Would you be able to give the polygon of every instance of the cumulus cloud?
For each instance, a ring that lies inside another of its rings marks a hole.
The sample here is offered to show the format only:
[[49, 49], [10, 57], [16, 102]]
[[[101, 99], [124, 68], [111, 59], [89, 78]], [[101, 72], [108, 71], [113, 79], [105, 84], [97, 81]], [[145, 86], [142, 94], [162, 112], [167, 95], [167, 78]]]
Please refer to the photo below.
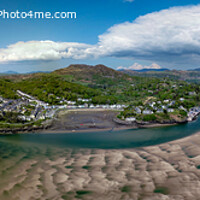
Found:
[[85, 58], [86, 54], [87, 53], [83, 53], [92, 45], [83, 44], [79, 43], [56, 42], [51, 41], [30, 41], [26, 42], [19, 42], [15, 44], [10, 45], [6, 48], [4, 49], [0, 49], [0, 61], [3, 62], [14, 61], [35, 60], [56, 60], [64, 58], [68, 58], [81, 59]]
[[134, 63], [134, 64], [128, 67], [119, 66], [117, 69], [133, 70], [137, 70], [148, 69], [160, 69], [163, 68], [159, 65], [155, 63], [150, 64], [152, 65], [146, 66], [148, 65], [143, 65], [136, 63]]
[[157, 12], [155, 12], [139, 17], [132, 22], [126, 22], [121, 24], [115, 25], [110, 28], [103, 34], [99, 36], [99, 40], [96, 45], [92, 45], [76, 43], [45, 41], [38, 41], [20, 42], [11, 45], [6, 48], [0, 49], [0, 62], [7, 61], [36, 60], [54, 60], [64, 58], [80, 59], [104, 57], [113, 57], [149, 60], [154, 62], [165, 63], [176, 63], [183, 64], [187, 63], [196, 64], [200, 62], [200, 5], [195, 6], [175, 7]]
[[126, 57], [130, 57], [161, 60], [165, 59], [165, 57], [169, 58], [170, 56], [174, 57], [179, 60], [182, 55], [193, 55], [195, 54], [199, 56], [200, 50], [200, 5], [196, 6], [188, 7], [177, 7], [166, 10], [145, 15], [138, 18], [132, 22], [128, 22], [116, 25], [112, 27], [104, 34], [99, 37], [99, 44], [104, 47], [107, 54], [111, 56]]

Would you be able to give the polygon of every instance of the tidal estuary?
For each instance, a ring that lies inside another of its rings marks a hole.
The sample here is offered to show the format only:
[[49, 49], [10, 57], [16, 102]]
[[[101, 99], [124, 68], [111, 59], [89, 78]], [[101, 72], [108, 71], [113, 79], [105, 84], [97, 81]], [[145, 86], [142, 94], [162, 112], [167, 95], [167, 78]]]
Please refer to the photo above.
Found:
[[200, 119], [187, 124], [159, 128], [126, 130], [99, 132], [39, 134], [28, 134], [8, 135], [0, 136], [0, 199], [5, 200], [34, 200], [39, 199], [58, 200], [67, 199], [71, 200], [76, 199], [111, 199], [116, 200], [120, 199], [125, 200], [151, 199], [155, 200], [166, 199], [198, 199], [200, 195], [199, 186], [200, 188], [200, 132]]

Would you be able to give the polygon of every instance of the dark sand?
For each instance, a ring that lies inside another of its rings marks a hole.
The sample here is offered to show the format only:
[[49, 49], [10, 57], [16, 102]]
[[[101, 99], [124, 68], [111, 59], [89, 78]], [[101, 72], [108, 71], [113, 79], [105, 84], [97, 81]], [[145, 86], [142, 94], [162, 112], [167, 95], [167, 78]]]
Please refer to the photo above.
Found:
[[78, 109], [80, 110], [63, 110], [59, 112], [58, 111], [57, 117], [53, 120], [51, 125], [48, 129], [44, 130], [39, 130], [35, 132], [49, 133], [53, 133], [60, 132], [58, 133], [79, 132], [88, 132], [95, 131], [95, 132], [99, 131], [116, 130], [128, 129], [145, 128], [150, 128], [168, 126], [177, 125], [175, 124], [147, 124], [143, 125], [129, 124], [121, 124], [117, 123], [113, 120], [119, 113], [119, 111], [115, 111], [100, 109], [86, 109], [88, 110], [82, 109], [84, 110]]
[[82, 131], [88, 131], [105, 130], [118, 129], [135, 128], [135, 126], [133, 125], [128, 125], [130, 126], [124, 125], [120, 125], [113, 121], [113, 118], [117, 116], [119, 112], [115, 111], [104, 110], [100, 109], [96, 109], [97, 110], [79, 110], [77, 111], [73, 110], [69, 111], [65, 110], [59, 112], [56, 119], [54, 119], [52, 125], [47, 131], [57, 131], [61, 132], [66, 131], [66, 132], [77, 131], [81, 132]]

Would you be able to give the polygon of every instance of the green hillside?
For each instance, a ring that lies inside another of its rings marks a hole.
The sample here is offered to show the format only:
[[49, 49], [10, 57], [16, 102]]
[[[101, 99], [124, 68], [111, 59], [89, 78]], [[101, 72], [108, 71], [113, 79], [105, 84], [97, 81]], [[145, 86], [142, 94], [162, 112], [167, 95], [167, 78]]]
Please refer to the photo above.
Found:
[[199, 70], [189, 71], [175, 70], [169, 71], [171, 70], [165, 71], [154, 71], [140, 72], [129, 70], [125, 70], [122, 72], [131, 76], [148, 77], [164, 78], [168, 78], [174, 80], [181, 80], [189, 82], [200, 83], [200, 72]]
[[[92, 103], [97, 104], [115, 103], [134, 104], [140, 104], [152, 96], [155, 98], [162, 100], [169, 98], [176, 100], [181, 97], [188, 98], [188, 92], [195, 92], [199, 94], [199, 84], [189, 83], [172, 78], [166, 75], [163, 79], [160, 73], [169, 73], [167, 72], [159, 72], [155, 77], [149, 76], [145, 77], [137, 75], [131, 76], [117, 71], [102, 65], [91, 66], [87, 65], [70, 65], [69, 67], [57, 70], [51, 73], [43, 73], [24, 75], [15, 75], [0, 78], [0, 93], [3, 97], [11, 99], [18, 98], [16, 94], [16, 90], [20, 90], [50, 104], [58, 104], [60, 99], [75, 100], [80, 97], [85, 98], [92, 99]], [[196, 101], [199, 99], [199, 95], [196, 96], [191, 100]]]

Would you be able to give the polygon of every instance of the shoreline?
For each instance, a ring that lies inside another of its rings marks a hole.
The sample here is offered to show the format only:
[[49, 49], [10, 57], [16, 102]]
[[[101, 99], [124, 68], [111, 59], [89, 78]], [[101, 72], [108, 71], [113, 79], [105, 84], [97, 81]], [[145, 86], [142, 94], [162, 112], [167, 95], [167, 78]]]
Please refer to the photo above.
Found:
[[160, 128], [162, 127], [175, 126], [179, 124], [153, 124], [151, 125], [146, 125], [138, 127], [131, 127], [113, 128], [114, 129], [106, 128], [95, 128], [85, 129], [67, 130], [62, 130], [56, 129], [58, 130], [44, 129], [40, 128], [38, 129], [27, 132], [28, 131], [20, 131], [12, 133], [1, 133], [0, 131], [0, 135], [24, 134], [54, 134], [58, 133], [60, 134], [77, 133], [94, 132], [96, 132], [94, 133], [108, 131], [112, 132], [124, 130], [130, 130], [147, 129]]
[[[96, 132], [111, 131], [126, 130], [148, 128], [157, 128], [171, 126], [179, 125], [180, 123], [144, 123], [133, 123], [129, 124], [117, 123], [115, 119], [116, 115], [119, 111], [115, 110], [110, 110], [99, 108], [101, 109], [86, 109], [72, 110], [74, 109], [69, 110], [63, 109], [56, 112], [56, 114], [53, 119], [49, 119], [43, 122], [41, 126], [37, 126], [18, 128], [10, 128], [0, 129], [0, 135], [17, 134], [23, 134], [36, 133], [34, 134], [40, 133], [44, 134], [51, 133], [73, 133]], [[98, 116], [98, 120], [103, 120], [98, 124], [89, 122], [91, 123], [82, 124], [82, 120], [86, 119], [90, 120], [96, 117]], [[68, 119], [72, 116], [76, 116], [78, 118], [76, 123], [72, 125], [69, 123], [71, 122], [72, 123], [76, 120], [70, 120]], [[54, 124], [58, 123], [63, 120], [64, 120], [63, 124], [62, 124], [58, 126], [54, 127]], [[70, 129], [70, 126], [66, 128], [62, 125], [68, 124], [67, 123], [72, 126]], [[104, 119], [104, 115], [112, 115], [107, 118]], [[82, 115], [87, 115], [82, 118], [81, 117], [81, 114]], [[86, 127], [81, 127], [84, 125]], [[68, 114], [73, 113], [70, 115]], [[103, 124], [106, 123], [106, 125]]]
[[[13, 188], [17, 189], [17, 193], [20, 199], [34, 198], [37, 193], [37, 199], [50, 198], [54, 198], [58, 199], [62, 196], [67, 194], [68, 199], [77, 199], [77, 191], [84, 191], [89, 192], [79, 199], [103, 199], [107, 200], [110, 197], [117, 200], [122, 199], [138, 199], [139, 194], [144, 194], [148, 200], [169, 199], [173, 200], [182, 199], [197, 199], [194, 197], [199, 197], [199, 190], [193, 188], [198, 188], [200, 180], [199, 171], [200, 131], [187, 137], [157, 145], [127, 149], [66, 149], [62, 147], [62, 151], [58, 148], [50, 146], [46, 147], [42, 147], [29, 144], [22, 148], [19, 148], [17, 154], [15, 149], [11, 146], [2, 144], [1, 146], [2, 156], [0, 172], [2, 173], [1, 182], [0, 199], [7, 199], [9, 193], [9, 199], [15, 199], [17, 194], [13, 192]], [[161, 194], [154, 191], [164, 189], [168, 192]], [[125, 193], [127, 198], [123, 198]], [[21, 196], [22, 193], [26, 195]]]

